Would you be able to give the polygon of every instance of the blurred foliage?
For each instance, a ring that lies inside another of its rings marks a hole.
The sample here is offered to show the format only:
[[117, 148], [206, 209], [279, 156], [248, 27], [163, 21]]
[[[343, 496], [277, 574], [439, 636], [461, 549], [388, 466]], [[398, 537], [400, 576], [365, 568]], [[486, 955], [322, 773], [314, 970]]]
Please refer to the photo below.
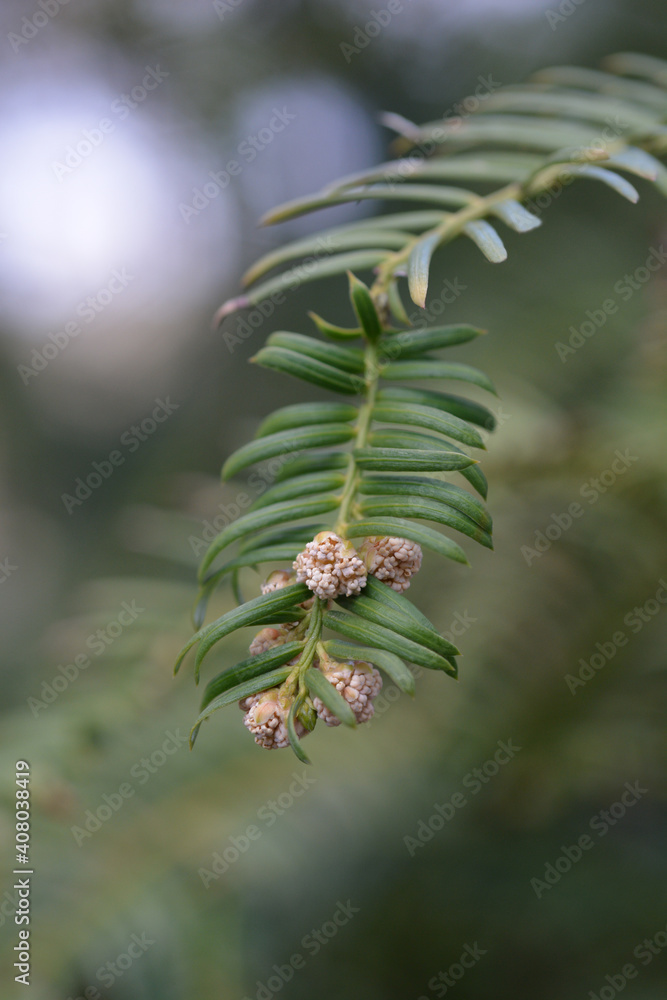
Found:
[[[309, 742], [315, 764], [303, 795], [289, 791], [304, 770], [289, 754], [267, 754], [255, 746], [233, 712], [201, 734], [196, 753], [161, 751], [168, 734], [186, 734], [196, 706], [190, 677], [171, 678], [172, 659], [187, 635], [195, 557], [188, 539], [234, 497], [236, 487], [217, 483], [219, 463], [277, 404], [290, 402], [290, 385], [243, 366], [273, 322], [232, 355], [206, 325], [215, 302], [203, 303], [168, 385], [180, 403], [179, 415], [69, 518], [59, 498], [77, 475], [110, 452], [117, 435], [86, 442], [50, 425], [35, 391], [22, 387], [8, 351], [2, 363], [4, 546], [19, 569], [4, 583], [0, 832], [3, 850], [2, 903], [11, 897], [13, 762], [25, 757], [32, 765], [33, 983], [28, 994], [12, 982], [16, 931], [9, 906], [1, 909], [3, 997], [66, 998], [96, 986], [104, 1000], [250, 997], [298, 952], [306, 962], [278, 992], [284, 997], [400, 998], [438, 995], [428, 984], [476, 942], [487, 952], [455, 987], [456, 997], [565, 1000], [599, 991], [629, 961], [640, 970], [625, 994], [641, 1000], [664, 997], [664, 954], [642, 966], [632, 950], [665, 929], [665, 608], [633, 631], [625, 617], [654, 597], [667, 573], [667, 479], [664, 474], [666, 281], [661, 271], [564, 364], [553, 346], [664, 238], [664, 204], [646, 188], [638, 208], [609, 205], [606, 192], [570, 189], [553, 211], [548, 231], [514, 242], [509, 261], [500, 268], [484, 267], [473, 247], [457, 247], [432, 284], [454, 275], [469, 287], [448, 313], [448, 321], [469, 320], [492, 331], [466, 358], [490, 372], [501, 392], [500, 423], [486, 459], [497, 551], [471, 553], [472, 571], [426, 559], [413, 597], [443, 632], [466, 620], [460, 681], [421, 675], [414, 702], [385, 688], [376, 719], [356, 732], [315, 732]], [[79, 37], [104, 38], [140, 60], [166, 58], [178, 79], [175, 96], [216, 135], [232, 89], [242, 92], [281, 73], [306, 74], [314, 67], [341, 79], [364, 108], [389, 107], [419, 121], [435, 116], [467, 93], [479, 70], [512, 81], [543, 64], [570, 61], [593, 66], [604, 52], [625, 48], [660, 53], [665, 14], [658, 3], [583, 5], [552, 33], [540, 7], [495, 26], [488, 17], [460, 30], [460, 45], [444, 59], [434, 30], [404, 46], [381, 38], [347, 66], [337, 47], [362, 19], [341, 4], [255, 4], [198, 33], [167, 18], [168, 4], [98, 4], [67, 15]], [[636, 780], [649, 791], [540, 900], [530, 885]], [[411, 857], [404, 841], [492, 757], [500, 739], [523, 749]], [[520, 551], [577, 500], [585, 512], [529, 566]], [[574, 695], [564, 681], [621, 629], [629, 641]], [[28, 704], [81, 652], [91, 664], [35, 717]], [[610, 467], [617, 448], [638, 457], [594, 504], [582, 499], [581, 487]], [[86, 640], [132, 601], [145, 610], [98, 656]], [[96, 970], [126, 952], [133, 933], [155, 941], [112, 985], [102, 985]], [[313, 956], [303, 938], [327, 923], [348, 898], [359, 911]], [[72, 835], [125, 782], [135, 791], [89, 838]], [[318, 288], [316, 310], [335, 317], [339, 285]], [[276, 326], [291, 327], [306, 300], [297, 294], [282, 309]], [[225, 851], [229, 868], [216, 878], [205, 875]], [[239, 271], [256, 247], [238, 247]], [[227, 655], [241, 658], [244, 640], [239, 636]], [[231, 596], [221, 591], [216, 608], [231, 607]], [[243, 582], [249, 591], [258, 581], [249, 570]]]

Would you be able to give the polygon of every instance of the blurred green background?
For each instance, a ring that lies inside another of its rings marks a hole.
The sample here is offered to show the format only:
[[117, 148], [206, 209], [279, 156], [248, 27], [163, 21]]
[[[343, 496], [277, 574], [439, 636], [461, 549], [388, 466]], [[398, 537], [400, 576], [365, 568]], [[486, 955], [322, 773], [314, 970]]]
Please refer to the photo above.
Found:
[[[323, 997], [572, 1000], [593, 996], [657, 1000], [665, 996], [665, 781], [664, 677], [667, 515], [665, 464], [667, 271], [661, 268], [629, 295], [620, 290], [666, 236], [666, 202], [645, 183], [638, 207], [586, 182], [569, 188], [544, 213], [545, 226], [521, 240], [508, 233], [509, 262], [493, 267], [460, 241], [442, 252], [432, 288], [455, 278], [465, 288], [445, 316], [487, 327], [491, 335], [454, 353], [489, 372], [500, 389], [499, 425], [485, 458], [497, 551], [468, 548], [472, 569], [428, 557], [410, 595], [444, 632], [454, 632], [463, 651], [460, 681], [420, 675], [414, 702], [385, 685], [373, 722], [354, 733], [318, 728], [307, 743], [315, 766], [306, 771], [289, 752], [267, 753], [254, 745], [234, 707], [213, 717], [191, 755], [182, 741], [197, 712], [199, 696], [186, 669], [173, 681], [173, 657], [187, 636], [198, 546], [207, 522], [232, 506], [243, 483], [219, 484], [219, 466], [270, 410], [303, 392], [295, 384], [245, 364], [272, 328], [302, 329], [306, 308], [345, 322], [348, 308], [340, 281], [303, 287], [233, 350], [209, 326], [214, 308], [237, 289], [241, 270], [268, 247], [362, 211], [354, 206], [264, 232], [254, 226], [262, 210], [385, 157], [390, 134], [376, 123], [380, 109], [423, 121], [446, 114], [484, 78], [517, 83], [542, 66], [570, 62], [594, 67], [606, 53], [629, 49], [664, 55], [666, 15], [659, 1], [561, 3], [414, 0], [357, 54], [341, 49], [383, 4], [287, 0], [117, 0], [37, 6], [7, 0], [2, 9], [0, 240], [2, 431], [0, 442], [2, 671], [0, 940], [4, 998], [138, 1000]], [[13, 763], [29, 760], [32, 777], [32, 985], [14, 984]], [[609, 297], [619, 308], [583, 346], [561, 359], [557, 349]], [[210, 667], [239, 660], [249, 636], [236, 634]], [[107, 473], [89, 495], [75, 498], [76, 484], [100, 467]], [[520, 749], [502, 767], [492, 763], [500, 740]], [[232, 158], [242, 163], [240, 174], [212, 181]], [[578, 858], [570, 848], [586, 833], [593, 845]], [[584, 511], [569, 526], [564, 512], [577, 501]], [[287, 121], [279, 132], [268, 125], [277, 108]], [[627, 782], [641, 789], [620, 806]], [[245, 590], [255, 594], [259, 580], [249, 571]], [[630, 962], [638, 974], [627, 983], [621, 971]]]

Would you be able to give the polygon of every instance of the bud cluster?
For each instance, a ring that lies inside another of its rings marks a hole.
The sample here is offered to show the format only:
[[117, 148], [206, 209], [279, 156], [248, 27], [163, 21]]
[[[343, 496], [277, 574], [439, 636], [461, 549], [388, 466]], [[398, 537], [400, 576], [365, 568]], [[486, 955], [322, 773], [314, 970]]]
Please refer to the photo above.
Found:
[[[369, 662], [350, 660], [340, 662], [324, 655], [315, 657], [312, 665], [321, 670], [326, 678], [350, 705], [358, 723], [363, 723], [371, 718], [374, 711], [373, 700], [381, 689], [382, 683], [380, 674]], [[273, 688], [239, 701], [239, 706], [244, 712], [244, 725], [253, 735], [257, 744], [266, 748], [280, 748], [288, 746], [287, 718], [294, 698], [283, 689]], [[302, 737], [312, 730], [318, 718], [331, 727], [341, 723], [319, 698], [315, 697], [312, 702], [308, 699], [295, 720], [296, 735]], [[258, 655], [289, 640], [294, 633], [295, 625], [262, 628], [252, 641], [250, 647], [250, 655]], [[271, 574], [261, 588], [264, 594], [291, 584], [292, 579], [288, 573], [280, 571]], [[289, 662], [295, 665], [296, 659]]]
[[[293, 573], [283, 570], [273, 571], [262, 585], [262, 594], [269, 594], [297, 582], [305, 583], [315, 596], [328, 601], [342, 595], [349, 596], [359, 594], [366, 585], [368, 572], [400, 593], [409, 587], [411, 578], [420, 568], [423, 555], [420, 546], [406, 539], [395, 537], [368, 537], [358, 553], [352, 544], [331, 531], [321, 531], [298, 555], [293, 564]], [[312, 665], [320, 670], [351, 708], [358, 723], [367, 722], [374, 714], [373, 702], [382, 687], [381, 674], [369, 662], [355, 660], [337, 661], [323, 654], [314, 658]], [[287, 718], [295, 696], [286, 690], [287, 682], [282, 688], [274, 688], [241, 700], [238, 705], [244, 712], [244, 724], [255, 737], [255, 742], [268, 749], [289, 746]], [[295, 720], [295, 732], [300, 737], [311, 731], [318, 717], [328, 726], [339, 726], [340, 721], [317, 696], [303, 704]], [[291, 639], [300, 623], [296, 622], [274, 627], [265, 627], [258, 632], [250, 646], [250, 655], [258, 655]], [[313, 605], [314, 596], [300, 606], [307, 609]]]
[[[382, 687], [381, 673], [368, 662], [351, 660], [340, 662], [327, 657], [323, 662], [316, 658], [312, 666], [321, 669], [326, 678], [350, 706], [359, 724], [368, 721], [374, 714], [373, 701]], [[244, 713], [243, 723], [253, 735], [257, 744], [268, 749], [288, 747], [287, 717], [293, 700], [280, 688], [272, 688], [264, 692], [247, 697], [239, 702], [239, 706]], [[307, 727], [298, 715], [295, 721], [295, 729], [300, 738], [310, 732], [318, 718], [328, 726], [338, 726], [341, 722], [324, 704], [319, 698], [315, 697], [307, 712], [313, 716], [310, 721], [306, 718]]]

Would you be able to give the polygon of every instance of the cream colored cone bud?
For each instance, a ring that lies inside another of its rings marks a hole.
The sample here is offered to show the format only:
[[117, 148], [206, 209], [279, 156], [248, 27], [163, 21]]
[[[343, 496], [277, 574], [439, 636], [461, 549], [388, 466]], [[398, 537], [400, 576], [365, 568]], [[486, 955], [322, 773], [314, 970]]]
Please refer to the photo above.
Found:
[[341, 595], [350, 596], [357, 594], [365, 587], [367, 578], [366, 568], [352, 544], [331, 531], [322, 531], [314, 538], [297, 557], [293, 565], [296, 572], [297, 582], [305, 583], [314, 594], [324, 600], [333, 599]]
[[278, 570], [271, 573], [266, 580], [261, 586], [261, 593], [265, 595], [288, 586], [295, 581], [293, 575], [286, 571]]
[[[353, 660], [342, 662], [329, 659], [321, 668], [326, 678], [344, 698], [353, 710], [358, 723], [367, 722], [374, 714], [373, 700], [382, 688], [382, 679], [380, 673], [369, 662]], [[313, 702], [319, 718], [329, 726], [339, 726], [340, 721], [323, 703], [319, 698], [314, 698]]]
[[385, 583], [400, 594], [409, 588], [411, 579], [419, 570], [422, 560], [422, 550], [418, 544], [406, 539], [391, 536], [385, 537], [368, 537], [360, 550], [369, 573]]
[[[286, 722], [289, 708], [280, 703], [280, 688], [273, 688], [260, 694], [242, 700], [238, 705], [246, 711], [243, 722], [247, 729], [252, 733], [257, 744], [268, 749], [289, 747], [289, 741]], [[298, 737], [306, 736], [307, 730], [297, 717], [294, 725]]]
[[288, 629], [282, 628], [266, 627], [259, 631], [250, 644], [249, 651], [251, 655], [258, 655], [278, 645], [283, 643], [287, 640], [289, 633]]

